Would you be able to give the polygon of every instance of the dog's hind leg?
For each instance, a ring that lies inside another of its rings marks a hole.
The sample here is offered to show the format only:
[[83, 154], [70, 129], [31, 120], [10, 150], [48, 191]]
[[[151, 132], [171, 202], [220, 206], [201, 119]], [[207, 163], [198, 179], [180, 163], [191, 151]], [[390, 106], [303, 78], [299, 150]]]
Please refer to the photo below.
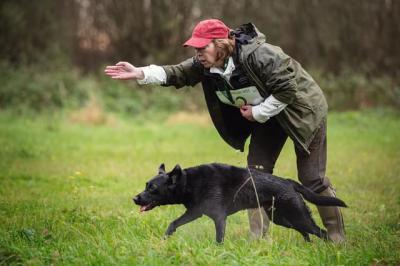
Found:
[[310, 242], [309, 234], [311, 234], [315, 235], [324, 240], [328, 240], [328, 238], [326, 230], [322, 229], [315, 225], [315, 226], [307, 226], [304, 227], [299, 230], [300, 229], [295, 228], [295, 230], [299, 231], [303, 236], [305, 240], [305, 241]]
[[301, 197], [293, 197], [278, 203], [276, 214], [279, 210], [279, 215], [283, 217], [279, 220], [284, 220], [286, 224], [282, 226], [292, 228], [301, 233], [305, 241], [310, 242], [309, 234], [313, 234], [322, 237], [321, 233], [320, 235], [321, 230], [315, 223], [312, 217], [309, 209]]
[[272, 209], [270, 207], [269, 209], [265, 208], [268, 216], [271, 221], [273, 220], [274, 223], [288, 228], [292, 228], [299, 232], [303, 237], [306, 242], [311, 242], [309, 235], [307, 231], [307, 226], [305, 226], [297, 224], [294, 226], [290, 221], [285, 218], [285, 213], [283, 213], [277, 209], [272, 213]]
[[306, 205], [303, 200], [302, 204], [299, 204], [300, 210], [301, 208], [304, 215], [302, 220], [303, 222], [303, 227], [302, 225], [303, 230], [307, 232], [308, 233], [313, 234], [317, 236], [322, 239], [326, 240], [328, 239], [327, 234], [327, 232], [323, 229], [322, 229], [317, 225], [312, 217], [311, 212], [307, 205]]
[[312, 224], [308, 221], [304, 222], [294, 222], [293, 225], [293, 229], [294, 229], [300, 233], [301, 233], [304, 238], [305, 241], [310, 242], [309, 234], [312, 234], [317, 236], [322, 239], [327, 240], [327, 235], [326, 231], [318, 227], [317, 225], [313, 224]]
[[179, 226], [181, 226], [194, 220], [201, 217], [202, 215], [201, 213], [194, 210], [187, 210], [184, 214], [172, 222], [171, 223], [168, 228], [165, 234], [165, 236], [169, 236], [173, 234]]
[[326, 239], [326, 231], [317, 226], [311, 215], [309, 208], [305, 205], [304, 201], [294, 201], [292, 206], [290, 206], [290, 209], [285, 209], [284, 211], [285, 215], [284, 215], [287, 220], [291, 223], [293, 228], [302, 234], [306, 242], [310, 241], [308, 234], [312, 234], [318, 236], [319, 238]]
[[278, 225], [289, 228], [293, 228], [292, 224], [286, 219], [284, 215], [281, 214], [279, 210], [275, 209], [264, 207], [265, 210], [269, 219], [269, 220]]

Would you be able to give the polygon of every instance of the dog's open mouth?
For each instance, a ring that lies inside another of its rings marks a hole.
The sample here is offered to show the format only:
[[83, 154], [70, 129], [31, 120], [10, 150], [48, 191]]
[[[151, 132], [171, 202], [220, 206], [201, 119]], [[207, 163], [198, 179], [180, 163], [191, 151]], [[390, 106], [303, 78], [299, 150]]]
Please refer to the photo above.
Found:
[[155, 206], [154, 202], [151, 203], [147, 205], [144, 205], [140, 207], [140, 212], [143, 212], [148, 211], [154, 208]]

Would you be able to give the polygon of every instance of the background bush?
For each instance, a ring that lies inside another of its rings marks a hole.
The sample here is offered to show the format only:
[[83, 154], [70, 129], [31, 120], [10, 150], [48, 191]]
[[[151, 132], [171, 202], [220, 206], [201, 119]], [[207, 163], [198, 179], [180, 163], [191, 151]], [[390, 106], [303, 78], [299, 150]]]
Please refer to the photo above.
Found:
[[[153, 85], [140, 86], [134, 81], [116, 81], [104, 76], [100, 73], [88, 74], [83, 74], [75, 67], [62, 66], [49, 69], [43, 69], [36, 65], [16, 68], [3, 63], [0, 67], [2, 75], [0, 77], [0, 108], [10, 110], [16, 114], [29, 113], [38, 113], [77, 109], [85, 107], [93, 98], [102, 110], [123, 115], [134, 116], [166, 112], [170, 113], [178, 110], [195, 111], [206, 111], [203, 93], [200, 84], [193, 88], [187, 87], [177, 90], [173, 87], [151, 86]], [[366, 77], [363, 73], [346, 72], [340, 75], [325, 74], [317, 71], [310, 71], [314, 78], [320, 85], [326, 96], [331, 110], [351, 110], [383, 106], [400, 107], [400, 87], [393, 83], [393, 80], [386, 76], [372, 78]]]

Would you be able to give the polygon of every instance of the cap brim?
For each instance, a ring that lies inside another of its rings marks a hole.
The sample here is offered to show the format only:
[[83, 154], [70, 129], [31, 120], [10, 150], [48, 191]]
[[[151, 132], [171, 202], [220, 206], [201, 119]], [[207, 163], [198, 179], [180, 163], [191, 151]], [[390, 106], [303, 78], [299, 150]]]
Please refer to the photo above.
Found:
[[209, 44], [212, 40], [213, 39], [200, 38], [196, 37], [192, 37], [182, 45], [185, 47], [190, 46], [196, 48], [202, 48]]

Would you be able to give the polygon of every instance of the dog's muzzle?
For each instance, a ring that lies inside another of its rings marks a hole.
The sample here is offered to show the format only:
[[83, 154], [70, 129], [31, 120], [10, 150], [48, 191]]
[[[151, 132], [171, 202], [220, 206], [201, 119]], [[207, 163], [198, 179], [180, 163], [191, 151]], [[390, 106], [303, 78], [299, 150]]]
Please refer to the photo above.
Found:
[[139, 195], [138, 195], [134, 197], [133, 200], [135, 204], [139, 204], [139, 199], [140, 201]]

